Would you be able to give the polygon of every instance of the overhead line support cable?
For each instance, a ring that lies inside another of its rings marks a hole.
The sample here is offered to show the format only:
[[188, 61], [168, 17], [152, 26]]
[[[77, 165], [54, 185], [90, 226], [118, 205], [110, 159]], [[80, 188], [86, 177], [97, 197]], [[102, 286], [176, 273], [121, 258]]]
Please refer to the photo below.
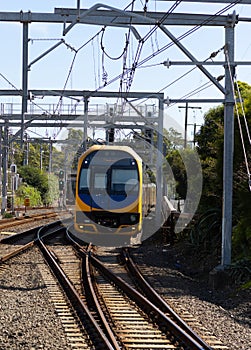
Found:
[[236, 78], [236, 82], [235, 82], [237, 89], [238, 95], [241, 105], [242, 112], [244, 119], [246, 130], [248, 138], [250, 144], [251, 146], [251, 139], [249, 129], [247, 122], [247, 120], [243, 104], [243, 102], [239, 88], [238, 80]]
[[1, 72], [0, 75], [10, 86], [12, 86], [16, 91], [20, 91], [20, 95], [21, 93], [21, 91], [5, 77]]
[[[174, 42], [163, 47], [156, 52], [154, 54], [147, 57], [143, 60], [136, 65], [138, 66], [132, 65], [132, 68], [128, 68], [126, 72], [127, 73], [134, 69], [138, 68], [143, 64], [149, 60], [162, 52], [173, 45], [174, 45]], [[219, 15], [232, 7], [242, 0], [238, 0], [233, 3], [230, 4], [221, 10], [216, 13], [215, 15], [209, 16], [207, 20], [203, 21], [200, 25], [201, 26], [197, 26], [192, 30], [194, 31], [198, 29], [204, 24], [211, 21], [211, 19], [218, 15]], [[93, 91], [94, 92], [101, 90], [106, 86], [111, 84], [122, 77], [124, 73], [123, 71], [123, 74], [120, 74]], [[190, 35], [192, 33], [190, 29], [189, 31], [188, 31], [184, 34], [176, 39], [177, 42], [177, 40], [181, 40], [186, 36]], [[119, 13], [124, 12], [110, 6], [104, 5], [103, 7], [108, 8], [106, 9], [114, 10]], [[102, 5], [98, 4], [90, 8], [88, 13], [94, 10], [95, 10], [101, 6]], [[136, 15], [132, 13], [132, 17], [143, 17], [139, 15]], [[152, 19], [148, 18], [148, 20], [153, 24]], [[71, 26], [72, 28], [72, 25], [68, 26], [70, 27]], [[65, 33], [71, 28], [68, 29]], [[86, 12], [85, 15], [83, 16], [86, 16]], [[75, 24], [74, 22], [73, 25]]]
[[231, 73], [231, 67], [228, 54], [227, 48], [225, 48], [225, 53], [227, 61], [228, 68], [231, 79], [231, 85], [233, 94], [235, 101], [235, 106], [237, 117], [240, 134], [242, 146], [244, 157], [245, 164], [247, 172], [248, 178], [248, 183], [250, 191], [251, 191], [251, 173], [249, 169], [249, 165], [247, 157], [247, 155], [245, 147], [244, 139], [240, 117], [238, 109], [237, 104], [235, 93], [233, 77]]
[[[151, 59], [164, 51], [172, 46], [187, 36], [191, 34], [195, 31], [199, 29], [203, 25], [209, 22], [215, 17], [223, 13], [227, 10], [236, 5], [240, 0], [233, 2], [219, 11], [215, 14], [214, 15], [210, 15], [207, 20], [204, 20], [201, 24], [196, 26], [179, 37], [175, 38], [175, 42], [170, 43], [166, 45], [157, 51], [153, 54], [147, 57], [141, 61], [137, 63], [137, 66], [133, 65], [132, 64], [132, 68], [128, 68], [128, 72], [129, 72], [133, 69], [139, 68], [142, 65]], [[106, 86], [112, 84], [112, 83], [121, 78], [121, 74], [109, 81], [104, 85]], [[220, 89], [224, 93], [224, 90], [222, 86], [217, 84], [217, 81], [216, 83]], [[115, 9], [109, 6], [104, 6], [110, 9], [111, 9], [119, 11], [118, 9]], [[98, 91], [105, 87], [104, 86], [100, 86], [99, 88], [94, 91]], [[150, 18], [148, 18], [149, 22], [153, 23], [153, 20]], [[132, 13], [132, 16], [137, 17], [140, 15], [133, 15]]]
[[126, 91], [127, 93], [130, 90], [135, 73], [137, 67], [141, 52], [142, 52], [143, 44], [145, 43], [164, 21], [174, 10], [181, 2], [182, 1], [176, 1], [160, 20], [156, 23], [155, 24], [155, 25], [139, 42], [135, 58], [130, 71], [129, 78]]

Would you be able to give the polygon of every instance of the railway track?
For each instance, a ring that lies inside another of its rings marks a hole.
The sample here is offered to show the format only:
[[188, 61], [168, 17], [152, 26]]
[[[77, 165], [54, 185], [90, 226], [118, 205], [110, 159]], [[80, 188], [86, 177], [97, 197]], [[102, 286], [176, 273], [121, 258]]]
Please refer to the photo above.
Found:
[[[164, 301], [155, 291], [149, 292], [149, 286], [133, 262], [128, 251], [124, 251], [121, 258], [117, 249], [100, 249], [96, 251], [65, 240], [65, 226], [58, 222], [51, 225], [47, 225], [37, 230], [37, 237], [22, 249], [31, 248], [36, 244], [43, 254], [50, 268], [43, 264], [39, 268], [46, 285], [57, 314], [63, 326], [71, 349], [181, 349], [227, 349], [208, 337], [205, 341], [195, 333]], [[11, 256], [0, 257], [2, 263], [12, 258], [16, 254], [12, 251]], [[206, 340], [210, 340], [207, 344]]]
[[36, 221], [45, 219], [54, 218], [58, 216], [58, 214], [55, 210], [48, 212], [49, 211], [44, 211], [44, 213], [41, 209], [42, 212], [38, 214], [26, 214], [22, 216], [16, 218], [2, 219], [0, 221], [0, 231], [7, 228], [11, 228], [15, 226], [19, 226], [23, 224], [25, 224]]
[[[153, 305], [155, 303], [159, 306], [156, 301], [156, 293], [153, 293], [155, 298], [149, 305], [146, 299], [138, 291], [134, 289], [134, 283], [129, 278], [126, 270], [116, 261], [117, 255], [115, 251], [109, 251], [107, 254], [107, 250], [102, 252], [102, 260], [104, 264], [100, 263], [96, 258], [91, 255], [89, 256], [91, 263], [96, 269], [95, 276], [97, 288], [103, 302], [105, 301], [107, 311], [115, 326], [116, 333], [122, 344], [127, 348], [142, 348], [146, 349], [157, 348], [175, 348], [179, 349], [183, 347], [189, 349], [224, 349], [225, 347], [215, 343], [213, 348], [209, 345], [197, 335], [170, 308], [162, 301], [166, 308], [162, 305], [166, 314]], [[125, 309], [126, 302], [124, 299], [126, 295], [128, 305]], [[115, 274], [113, 275], [110, 270], [114, 270]], [[128, 283], [123, 283], [125, 278]], [[119, 294], [122, 289], [123, 291], [122, 295]], [[149, 315], [153, 318], [149, 321]], [[158, 323], [159, 329], [155, 328]], [[121, 300], [121, 309], [120, 306], [119, 300]], [[116, 331], [116, 322], [118, 329]], [[107, 279], [113, 281], [108, 282]], [[145, 290], [145, 287], [140, 286]]]

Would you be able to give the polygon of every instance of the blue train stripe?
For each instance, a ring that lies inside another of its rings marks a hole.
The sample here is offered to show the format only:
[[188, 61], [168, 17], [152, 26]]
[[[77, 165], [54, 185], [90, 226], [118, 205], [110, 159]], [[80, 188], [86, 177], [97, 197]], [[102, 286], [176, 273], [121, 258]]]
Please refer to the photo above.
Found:
[[132, 204], [137, 200], [138, 196], [137, 194], [123, 195], [124, 194], [116, 195], [111, 195], [109, 196], [108, 194], [104, 196], [84, 194], [79, 194], [79, 197], [83, 203], [94, 209], [101, 209], [106, 211], [120, 209], [124, 208], [124, 209], [128, 206]]

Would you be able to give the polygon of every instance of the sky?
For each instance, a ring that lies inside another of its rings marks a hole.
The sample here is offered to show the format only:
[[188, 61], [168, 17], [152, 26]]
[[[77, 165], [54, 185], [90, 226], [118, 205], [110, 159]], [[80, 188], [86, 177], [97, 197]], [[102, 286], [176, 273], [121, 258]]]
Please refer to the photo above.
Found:
[[[163, 92], [165, 97], [171, 99], [179, 99], [191, 92], [195, 91], [191, 97], [195, 99], [220, 99], [224, 97], [218, 89], [210, 84], [208, 78], [196, 68], [191, 73], [187, 73], [194, 67], [190, 65], [172, 65], [168, 68], [162, 63], [168, 60], [173, 61], [189, 61], [181, 51], [174, 45], [170, 45], [170, 40], [158, 29], [140, 46], [136, 38], [125, 28], [108, 27], [103, 33], [103, 38], [99, 33], [103, 26], [77, 24], [63, 37], [63, 24], [33, 23], [29, 26], [29, 63], [61, 40], [65, 39], [65, 44], [60, 45], [43, 58], [32, 65], [29, 74], [29, 89], [65, 89], [111, 91], [118, 91], [120, 86], [120, 79], [114, 79], [122, 72], [123, 64], [130, 68], [138, 52], [138, 62], [147, 61], [135, 70], [130, 92]], [[0, 68], [0, 89], [21, 88], [22, 84], [22, 27], [21, 23], [0, 22], [0, 39], [1, 43]], [[212, 52], [220, 51], [214, 61], [224, 61], [224, 54], [222, 49], [225, 43], [225, 28], [204, 26], [182, 40], [183, 44], [195, 58], [202, 61], [208, 59]], [[28, 12], [53, 13], [55, 8], [76, 8], [78, 0], [52, 0], [48, 1], [30, 0], [0, 0], [0, 12]], [[251, 49], [250, 22], [240, 22], [235, 26], [235, 61], [251, 61]], [[216, 4], [183, 1], [174, 9], [174, 13], [183, 13], [214, 14], [221, 9], [225, 8], [227, 4], [220, 3]], [[177, 103], [171, 106], [165, 106], [164, 119], [164, 126], [168, 128], [173, 125], [176, 129], [184, 127], [185, 103]], [[216, 104], [198, 103], [189, 104], [188, 122], [189, 126], [188, 137], [192, 138], [193, 124], [197, 123], [197, 129], [203, 122], [203, 115]], [[142, 11], [147, 2], [147, 11], [158, 11], [166, 13], [175, 2], [174, 1], [134, 0], [134, 10]], [[236, 11], [240, 18], [251, 18], [251, 5], [243, 5], [239, 4], [225, 12], [224, 15], [230, 14]], [[44, 99], [34, 100], [40, 111], [48, 111], [50, 102], [54, 104], [53, 108], [60, 112], [59, 99], [48, 100]], [[236, 67], [237, 79], [251, 84], [250, 65]], [[1, 97], [1, 107], [7, 109], [15, 105], [16, 109], [21, 102], [20, 98], [8, 97]], [[120, 9], [131, 8], [132, 1], [110, 1], [101, 2]], [[171, 26], [167, 29], [178, 37], [193, 27], [183, 26]], [[215, 78], [224, 74], [224, 67], [216, 66], [205, 66]], [[100, 100], [92, 98], [89, 105], [117, 103], [116, 100]], [[143, 38], [153, 27], [148, 26], [140, 27], [135, 27]], [[86, 0], [80, 0], [80, 6], [87, 9], [94, 5], [96, 1]], [[54, 137], [59, 132], [59, 128], [46, 130], [46, 135]], [[163, 47], [171, 46], [151, 59], [145, 60]], [[126, 60], [123, 54], [127, 38], [129, 38]], [[149, 105], [155, 104], [157, 100], [148, 100], [141, 103]], [[63, 100], [65, 104], [75, 105], [76, 101]], [[125, 76], [122, 85], [125, 90], [128, 80]], [[101, 50], [101, 42], [107, 55], [104, 56]], [[101, 88], [106, 80], [107, 87]]]

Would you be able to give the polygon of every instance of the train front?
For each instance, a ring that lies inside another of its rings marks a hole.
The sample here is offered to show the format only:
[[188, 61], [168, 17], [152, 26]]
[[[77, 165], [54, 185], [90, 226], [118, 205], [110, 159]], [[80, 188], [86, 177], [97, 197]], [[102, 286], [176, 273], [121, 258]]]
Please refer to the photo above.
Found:
[[105, 246], [139, 244], [142, 228], [142, 160], [132, 149], [126, 146], [93, 146], [82, 155], [79, 160], [76, 187], [76, 204], [75, 223], [74, 227], [77, 232], [79, 238], [92, 243]]

